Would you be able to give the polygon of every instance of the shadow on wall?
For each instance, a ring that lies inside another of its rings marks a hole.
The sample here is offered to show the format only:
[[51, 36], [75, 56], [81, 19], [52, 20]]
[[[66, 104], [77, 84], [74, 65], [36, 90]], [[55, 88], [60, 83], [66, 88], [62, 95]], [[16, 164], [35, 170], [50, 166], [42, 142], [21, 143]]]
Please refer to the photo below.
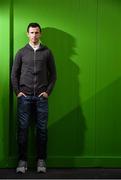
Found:
[[55, 28], [47, 27], [42, 30], [43, 34], [42, 43], [47, 45], [52, 51], [54, 55], [56, 64], [57, 72], [57, 81], [54, 90], [52, 94], [49, 98], [49, 125], [48, 129], [49, 131], [48, 152], [48, 156], [66, 156], [64, 157], [70, 156], [74, 157], [82, 154], [84, 149], [85, 133], [86, 127], [85, 122], [85, 118], [83, 114], [80, 104], [79, 80], [78, 78], [79, 72], [79, 68], [73, 61], [73, 57], [76, 53], [75, 50], [76, 46], [75, 39], [69, 34], [61, 30]]
[[115, 156], [120, 157], [121, 155], [121, 121], [121, 76], [114, 81], [106, 86], [96, 93], [95, 97], [96, 101], [96, 126], [95, 128], [96, 132], [96, 136], [95, 138], [97, 155], [104, 156], [117, 157]]
[[[8, 134], [9, 114], [8, 107], [9, 109], [8, 94], [8, 89], [7, 84], [8, 86], [7, 77], [6, 79], [2, 80], [4, 79], [2, 79], [0, 85], [1, 83], [0, 94], [0, 168], [2, 167], [6, 158], [8, 152], [7, 148], [8, 150]], [[7, 139], [7, 141], [4, 140]], [[6, 80], [6, 81], [3, 81], [5, 80]]]

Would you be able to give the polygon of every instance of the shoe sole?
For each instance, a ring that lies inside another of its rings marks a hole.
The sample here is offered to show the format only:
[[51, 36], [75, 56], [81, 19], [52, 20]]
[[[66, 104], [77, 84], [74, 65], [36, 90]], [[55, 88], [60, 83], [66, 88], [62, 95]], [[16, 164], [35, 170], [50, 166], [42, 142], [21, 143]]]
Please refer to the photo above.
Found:
[[27, 168], [23, 167], [19, 167], [16, 169], [16, 173], [23, 173], [24, 174], [27, 170]]
[[37, 172], [40, 173], [46, 173], [46, 168], [44, 167], [37, 167]]

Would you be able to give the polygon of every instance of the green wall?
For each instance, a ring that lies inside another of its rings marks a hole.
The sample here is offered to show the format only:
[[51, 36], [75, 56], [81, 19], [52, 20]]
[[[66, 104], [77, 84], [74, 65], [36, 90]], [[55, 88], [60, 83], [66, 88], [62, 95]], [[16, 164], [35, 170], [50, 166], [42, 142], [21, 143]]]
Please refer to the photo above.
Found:
[[[48, 128], [49, 132], [48, 149], [48, 167], [121, 167], [121, 113], [121, 95], [120, 91], [121, 87], [121, 53], [120, 49], [121, 37], [121, 0], [63, 0], [59, 1], [53, 0], [48, 0], [44, 1], [40, 0], [32, 1], [34, 0], [14, 0], [14, 2], [0, 2], [0, 32], [1, 36], [0, 51], [0, 79], [1, 88], [0, 89], [0, 167], [13, 167], [16, 165], [17, 157], [16, 132], [16, 98], [13, 94], [10, 84], [10, 74], [13, 57], [18, 49], [25, 45], [28, 41], [26, 34], [26, 28], [29, 22], [36, 22], [40, 23], [43, 29], [43, 33], [42, 42], [52, 49], [56, 62], [58, 79], [54, 90], [52, 94], [49, 98], [49, 119]], [[35, 136], [34, 123], [32, 121], [29, 133], [29, 152], [30, 166], [35, 159]]]
[[9, 111], [9, 94], [10, 90], [9, 85], [9, 73], [10, 69], [9, 68], [10, 63], [9, 60], [10, 56], [9, 45], [9, 40], [10, 36], [9, 31], [10, 18], [9, 17], [10, 13], [9, 6], [10, 8], [10, 4], [7, 0], [7, 4], [2, 0], [0, 3], [0, 167], [5, 167], [7, 164], [8, 151], [9, 143], [9, 125], [10, 121], [9, 116], [10, 112]]

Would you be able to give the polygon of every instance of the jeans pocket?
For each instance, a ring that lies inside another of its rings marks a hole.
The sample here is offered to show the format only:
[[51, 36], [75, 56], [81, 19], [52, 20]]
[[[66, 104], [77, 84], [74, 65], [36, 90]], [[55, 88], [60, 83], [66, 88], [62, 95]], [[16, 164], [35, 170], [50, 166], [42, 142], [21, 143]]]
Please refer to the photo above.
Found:
[[39, 100], [42, 101], [47, 101], [49, 99], [43, 96], [39, 96]]
[[17, 96], [18, 99], [24, 97], [25, 99], [25, 96], [23, 95], [19, 96]]

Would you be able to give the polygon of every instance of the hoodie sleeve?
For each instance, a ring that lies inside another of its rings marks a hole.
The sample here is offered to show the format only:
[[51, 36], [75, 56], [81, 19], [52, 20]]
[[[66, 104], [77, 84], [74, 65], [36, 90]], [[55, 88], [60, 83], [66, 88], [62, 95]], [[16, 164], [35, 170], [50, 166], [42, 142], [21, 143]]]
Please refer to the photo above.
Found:
[[49, 49], [48, 60], [48, 65], [47, 63], [48, 67], [48, 84], [47, 91], [46, 91], [49, 96], [55, 84], [57, 76], [56, 73], [56, 68], [54, 58], [52, 53]]
[[20, 92], [19, 89], [19, 83], [21, 72], [21, 64], [22, 66], [21, 55], [20, 50], [19, 50], [16, 55], [15, 58], [14, 62], [13, 63], [11, 75], [11, 78], [13, 89], [14, 90], [16, 95]]

